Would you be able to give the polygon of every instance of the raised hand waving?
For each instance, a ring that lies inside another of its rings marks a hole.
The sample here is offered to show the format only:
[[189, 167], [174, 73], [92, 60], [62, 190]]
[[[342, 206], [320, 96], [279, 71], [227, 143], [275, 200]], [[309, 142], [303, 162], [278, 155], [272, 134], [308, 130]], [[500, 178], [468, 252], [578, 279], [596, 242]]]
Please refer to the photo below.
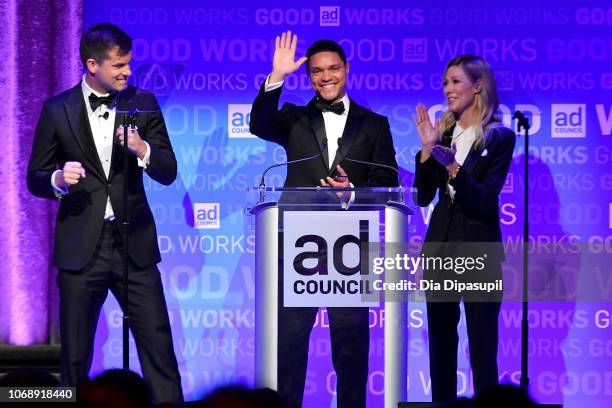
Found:
[[270, 78], [270, 83], [275, 83], [283, 81], [287, 75], [291, 74], [301, 67], [302, 64], [307, 61], [307, 57], [302, 57], [296, 61], [295, 59], [295, 55], [298, 39], [298, 35], [292, 35], [291, 31], [287, 31], [276, 37], [275, 51], [273, 58], [273, 69]]

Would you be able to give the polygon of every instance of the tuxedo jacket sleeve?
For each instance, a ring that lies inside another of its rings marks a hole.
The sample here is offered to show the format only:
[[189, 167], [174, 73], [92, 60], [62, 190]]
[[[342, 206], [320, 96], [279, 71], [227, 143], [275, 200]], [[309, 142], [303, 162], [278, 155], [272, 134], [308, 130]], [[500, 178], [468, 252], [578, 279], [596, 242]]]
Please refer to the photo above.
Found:
[[177, 175], [177, 161], [170, 142], [165, 122], [159, 105], [154, 95], [146, 92], [143, 97], [147, 98], [146, 106], [150, 106], [152, 112], [148, 113], [144, 121], [146, 127], [144, 130], [144, 137], [151, 148], [149, 165], [145, 170], [148, 176], [163, 185], [169, 185], [173, 183]]
[[[121, 221], [125, 213], [123, 206], [122, 194], [124, 182], [128, 184], [128, 203], [130, 215], [129, 242], [129, 253], [132, 260], [138, 266], [145, 267], [158, 263], [161, 259], [157, 243], [156, 228], [143, 186], [143, 169], [138, 166], [136, 157], [130, 153], [128, 160], [128, 181], [123, 178], [124, 162], [121, 145], [114, 143], [109, 175], [105, 174], [97, 152], [88, 120], [81, 87], [77, 86], [45, 102], [37, 125], [27, 173], [27, 185], [32, 194], [43, 198], [58, 199], [51, 185], [51, 174], [69, 161], [79, 161], [83, 166], [87, 175], [75, 185], [70, 186], [68, 194], [60, 198], [60, 205], [57, 216], [54, 249], [54, 263], [58, 268], [77, 271], [85, 266], [94, 252], [103, 224], [107, 198], [110, 197], [115, 217]], [[163, 184], [171, 184], [176, 177], [177, 165], [161, 112], [139, 114], [136, 119], [140, 136], [151, 146], [150, 163], [145, 172], [152, 178]], [[128, 87], [120, 96], [128, 104], [149, 110], [159, 106], [153, 94]], [[114, 129], [122, 122], [122, 114], [117, 114]]]
[[417, 191], [416, 197], [417, 205], [424, 207], [428, 206], [434, 199], [438, 191], [444, 192], [445, 184], [448, 178], [448, 174], [445, 168], [432, 157], [431, 156], [425, 161], [421, 163], [421, 151], [419, 151], [416, 156], [415, 161], [415, 171], [414, 186]]
[[30, 192], [34, 195], [40, 197], [53, 199], [57, 198], [51, 185], [51, 178], [52, 174], [58, 167], [57, 142], [54, 137], [54, 132], [52, 116], [52, 110], [49, 106], [49, 100], [43, 104], [42, 112], [37, 123], [33, 145], [27, 172], [27, 185]]
[[266, 92], [264, 83], [261, 87], [259, 92], [252, 106], [250, 121], [250, 132], [267, 141], [274, 142], [285, 147], [294, 121], [299, 118], [295, 113], [296, 105], [288, 103], [284, 104], [280, 111], [278, 107], [283, 86]]

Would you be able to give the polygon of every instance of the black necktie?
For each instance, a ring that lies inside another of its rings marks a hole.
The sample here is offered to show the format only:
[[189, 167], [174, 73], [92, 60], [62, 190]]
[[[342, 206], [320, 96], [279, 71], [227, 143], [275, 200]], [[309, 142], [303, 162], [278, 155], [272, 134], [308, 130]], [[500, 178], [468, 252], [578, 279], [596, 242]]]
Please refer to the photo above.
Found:
[[335, 103], [331, 103], [321, 98], [319, 98], [314, 102], [314, 106], [322, 112], [332, 112], [336, 114], [341, 115], [345, 110], [343, 100]]
[[89, 96], [89, 100], [91, 107], [92, 111], [96, 111], [97, 108], [103, 104], [110, 108], [116, 98], [117, 94], [115, 93], [110, 94], [106, 96], [100, 97], [96, 96], [95, 94], [91, 93]]

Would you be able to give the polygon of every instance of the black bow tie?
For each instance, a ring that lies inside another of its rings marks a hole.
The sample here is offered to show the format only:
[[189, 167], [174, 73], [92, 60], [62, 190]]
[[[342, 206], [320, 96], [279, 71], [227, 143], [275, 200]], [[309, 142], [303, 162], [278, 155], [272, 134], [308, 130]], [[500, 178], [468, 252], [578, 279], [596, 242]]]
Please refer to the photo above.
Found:
[[110, 108], [117, 96], [117, 94], [115, 93], [110, 94], [106, 96], [100, 97], [96, 96], [95, 94], [91, 93], [89, 96], [89, 100], [91, 107], [92, 111], [96, 111], [97, 108], [103, 104]]
[[331, 103], [321, 98], [319, 98], [314, 102], [314, 106], [322, 112], [332, 112], [336, 114], [341, 115], [345, 111], [345, 107], [343, 101], [340, 101], [335, 103]]

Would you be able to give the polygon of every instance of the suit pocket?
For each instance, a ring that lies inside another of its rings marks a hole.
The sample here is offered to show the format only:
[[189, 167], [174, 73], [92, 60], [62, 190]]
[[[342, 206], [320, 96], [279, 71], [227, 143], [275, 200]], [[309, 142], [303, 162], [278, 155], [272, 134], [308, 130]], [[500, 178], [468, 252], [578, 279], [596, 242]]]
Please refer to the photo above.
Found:
[[133, 211], [141, 209], [147, 205], [147, 202], [145, 201], [141, 201], [139, 200], [138, 202], [132, 205], [132, 209]]
[[152, 213], [146, 201], [138, 202], [138, 205], [132, 205], [130, 211], [131, 222], [133, 228], [137, 228], [141, 224], [145, 224], [153, 220]]
[[86, 207], [92, 205], [92, 199], [91, 192], [84, 189], [78, 189], [78, 187], [72, 190], [66, 195], [62, 197], [60, 205], [60, 210], [70, 213], [77, 213], [81, 211]]

